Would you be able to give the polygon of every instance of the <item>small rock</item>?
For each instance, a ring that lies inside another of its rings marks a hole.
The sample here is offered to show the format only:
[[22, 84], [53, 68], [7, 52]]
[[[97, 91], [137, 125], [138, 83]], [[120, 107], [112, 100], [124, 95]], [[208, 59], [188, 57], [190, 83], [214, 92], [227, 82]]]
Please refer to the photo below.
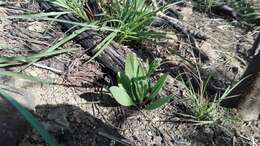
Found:
[[30, 31], [35, 31], [33, 32], [43, 33], [46, 29], [47, 24], [46, 26], [44, 23], [40, 22], [36, 22], [38, 21], [30, 23], [28, 27], [26, 28]]

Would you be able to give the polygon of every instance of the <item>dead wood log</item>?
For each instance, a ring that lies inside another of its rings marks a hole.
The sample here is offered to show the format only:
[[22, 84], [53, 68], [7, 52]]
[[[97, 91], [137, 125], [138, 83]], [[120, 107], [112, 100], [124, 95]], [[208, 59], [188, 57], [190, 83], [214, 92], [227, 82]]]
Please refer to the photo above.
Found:
[[[125, 55], [130, 52], [135, 51], [129, 49], [114, 42], [113, 41], [97, 58], [96, 56], [96, 60], [106, 67], [108, 68], [115, 73], [121, 71], [123, 71], [124, 67], [124, 64], [126, 56]], [[95, 47], [102, 38], [96, 31], [92, 30], [91, 31], [87, 31], [80, 34], [76, 39], [77, 42], [82, 45], [82, 47], [86, 49], [87, 53], [91, 56], [96, 53], [96, 50], [94, 50]], [[62, 11], [62, 8], [47, 2], [39, 1], [38, 3], [43, 10], [51, 12], [52, 11]], [[184, 67], [180, 65], [183, 63], [176, 64], [167, 64], [168, 68], [176, 68], [178, 65], [177, 69], [178, 71], [171, 69], [166, 71], [171, 73], [169, 74], [174, 77], [177, 76], [178, 73], [183, 72]], [[59, 18], [60, 19], [66, 20], [68, 21], [79, 22], [80, 20], [74, 16], [72, 15], [64, 15]], [[63, 31], [66, 31], [74, 27], [72, 24], [63, 23], [59, 24], [62, 26]], [[150, 54], [149, 56], [154, 56]], [[202, 53], [197, 53], [200, 54]]]
[[[115, 73], [121, 71], [123, 71], [125, 59], [126, 57], [125, 55], [132, 50], [127, 49], [127, 47], [124, 47], [114, 42], [113, 42], [98, 56], [96, 57], [97, 61], [101, 63], [103, 65], [108, 68]], [[97, 32], [93, 30], [89, 30], [80, 34], [76, 39], [77, 42], [82, 45], [82, 47], [86, 49], [87, 53], [91, 56], [97, 52], [94, 49], [95, 47], [102, 38]], [[63, 11], [63, 9], [48, 2], [38, 1], [39, 5], [41, 9], [48, 12], [57, 11]], [[64, 15], [59, 18], [59, 19], [68, 20], [66, 21], [80, 22], [80, 19], [79, 19], [72, 15]], [[66, 23], [60, 23], [61, 27], [64, 31], [66, 31], [74, 27], [72, 24]], [[150, 53], [149, 56], [153, 56]]]
[[[122, 71], [124, 67], [125, 57], [126, 52], [130, 52], [130, 50], [126, 50], [126, 47], [123, 47], [118, 44], [114, 42], [113, 42], [109, 45], [108, 45], [106, 49], [98, 56], [96, 58], [100, 63], [114, 72]], [[102, 37], [97, 32], [93, 30], [89, 30], [82, 33], [76, 38], [75, 39], [78, 43], [82, 45], [82, 47], [86, 49], [87, 53], [91, 56], [92, 56], [97, 53], [98, 50], [95, 50], [95, 46], [99, 43], [98, 42], [102, 41]], [[57, 11], [63, 11], [63, 9], [62, 8], [49, 3], [50, 2], [39, 1], [40, 8], [46, 11], [46, 12]], [[59, 19], [76, 22], [80, 22], [80, 19], [77, 18], [72, 15], [63, 15], [59, 17]], [[65, 31], [69, 30], [72, 32], [76, 30], [78, 28], [75, 28], [72, 24], [66, 23], [59, 23], [62, 27], [63, 31]]]
[[[255, 54], [254, 55], [251, 60], [250, 60], [248, 65], [240, 80], [242, 80], [238, 86], [229, 94], [230, 98], [224, 99], [221, 103], [222, 106], [233, 108], [238, 107], [242, 101], [246, 100], [247, 96], [248, 95], [255, 89], [259, 88], [260, 87], [255, 87], [257, 79], [258, 78], [260, 78], [259, 71], [260, 73], [260, 52], [256, 53], [256, 51], [260, 49], [260, 33], [259, 33], [251, 49], [250, 50], [251, 55]], [[256, 97], [256, 98], [260, 98], [260, 97]]]
[[216, 4], [216, 5], [212, 7], [212, 12], [218, 15], [222, 15], [230, 17], [236, 20], [239, 20], [241, 16], [238, 12], [231, 7], [225, 4]]

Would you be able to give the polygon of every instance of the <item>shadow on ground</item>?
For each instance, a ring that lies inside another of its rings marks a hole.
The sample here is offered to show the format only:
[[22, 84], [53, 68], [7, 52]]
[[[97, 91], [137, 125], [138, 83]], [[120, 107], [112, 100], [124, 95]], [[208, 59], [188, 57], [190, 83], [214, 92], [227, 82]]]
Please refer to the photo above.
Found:
[[[114, 127], [109, 126], [89, 113], [84, 111], [79, 108], [75, 106], [69, 105], [64, 105], [48, 105], [38, 106], [36, 109], [36, 113], [39, 117], [48, 131], [55, 136], [59, 144], [67, 146], [110, 146], [108, 145], [119, 146], [130, 145], [130, 143], [119, 134]], [[19, 146], [31, 146], [36, 144], [38, 145], [44, 143], [40, 137], [33, 131], [30, 131], [25, 137], [23, 141]]]

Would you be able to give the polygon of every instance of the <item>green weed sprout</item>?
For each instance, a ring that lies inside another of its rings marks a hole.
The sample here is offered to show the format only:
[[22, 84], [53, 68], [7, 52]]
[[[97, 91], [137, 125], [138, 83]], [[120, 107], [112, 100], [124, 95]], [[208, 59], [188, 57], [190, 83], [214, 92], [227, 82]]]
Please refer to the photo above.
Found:
[[152, 110], [160, 107], [170, 100], [171, 96], [165, 96], [161, 98], [158, 98], [158, 94], [167, 79], [168, 74], [163, 74], [154, 86], [151, 81], [151, 76], [159, 66], [160, 64], [160, 60], [156, 59], [151, 62], [147, 60], [146, 64], [147, 68], [145, 68], [145, 66], [139, 62], [135, 54], [128, 54], [126, 61], [125, 67], [125, 71], [123, 72], [119, 72], [117, 76], [118, 84], [118, 86], [113, 86], [109, 89], [116, 101], [120, 104], [124, 106], [145, 106], [145, 109], [150, 110]]

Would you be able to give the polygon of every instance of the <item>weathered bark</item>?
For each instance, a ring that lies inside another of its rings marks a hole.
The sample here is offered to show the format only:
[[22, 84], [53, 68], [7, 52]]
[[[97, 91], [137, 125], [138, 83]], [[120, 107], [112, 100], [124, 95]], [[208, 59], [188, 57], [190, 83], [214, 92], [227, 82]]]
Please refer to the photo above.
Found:
[[[124, 66], [124, 60], [126, 53], [127, 52], [131, 52], [131, 50], [116, 43], [117, 42], [113, 42], [95, 59], [108, 68], [115, 72], [122, 71]], [[82, 47], [86, 49], [90, 56], [93, 56], [97, 51], [98, 50], [94, 50], [95, 46], [102, 40], [102, 38], [96, 31], [92, 30], [84, 32], [80, 35], [76, 39], [77, 42], [82, 45]], [[195, 43], [194, 38], [185, 31], [178, 25], [179, 27], [175, 28], [177, 29], [186, 35], [193, 45], [192, 49], [196, 57], [200, 57], [203, 61], [208, 59], [207, 55], [197, 48], [196, 47]], [[46, 11], [62, 11], [62, 8], [60, 7], [55, 6], [47, 2], [45, 2], [39, 1], [39, 4], [42, 9]], [[72, 15], [64, 15], [59, 18], [60, 19], [67, 20], [75, 22], [79, 22], [81, 21], [74, 16]], [[71, 24], [65, 23], [61, 23], [61, 25], [64, 31], [66, 31], [72, 28], [74, 26]], [[165, 18], [163, 18], [162, 22], [167, 22], [168, 20], [171, 26], [173, 22], [172, 22]], [[74, 28], [72, 31], [75, 30]]]
[[260, 52], [256, 53], [256, 51], [260, 49], [260, 34], [258, 34], [258, 36], [255, 41], [252, 48], [251, 49], [251, 55], [255, 54], [255, 55], [249, 62], [248, 66], [243, 75], [241, 78], [242, 81], [240, 83], [230, 94], [231, 98], [225, 99], [222, 101], [221, 105], [232, 108], [239, 107], [245, 103], [251, 101], [258, 103], [257, 105], [252, 104], [254, 105], [251, 106], [256, 106], [260, 107], [260, 95], [258, 95], [256, 94], [260, 91], [256, 91], [260, 88], [258, 83], [260, 80], [260, 74], [259, 76], [260, 70]]
[[[115, 72], [117, 72], [123, 70], [125, 59], [124, 60], [126, 52], [130, 51], [131, 50], [126, 50], [126, 47], [121, 46], [118, 44], [114, 42], [111, 43], [111, 44], [107, 46], [105, 50], [98, 56], [96, 57], [97, 61], [98, 61], [106, 67], [110, 69]], [[91, 56], [92, 56], [97, 53], [98, 50], [95, 50], [95, 46], [101, 41], [102, 41], [102, 37], [95, 31], [93, 30], [89, 30], [91, 31], [86, 31], [82, 33], [77, 37], [75, 39], [82, 47], [86, 49], [87, 53]], [[47, 2], [39, 1], [39, 4], [42, 9], [48, 12], [55, 11], [62, 11], [62, 8], [60, 7], [55, 6]], [[63, 15], [58, 19], [68, 20], [66, 21], [80, 22], [80, 20], [72, 15]], [[76, 31], [74, 30], [78, 28], [70, 29], [74, 27], [72, 24], [66, 23], [60, 23], [60, 26], [61, 24], [63, 30], [66, 31], [71, 29], [71, 31]]]

